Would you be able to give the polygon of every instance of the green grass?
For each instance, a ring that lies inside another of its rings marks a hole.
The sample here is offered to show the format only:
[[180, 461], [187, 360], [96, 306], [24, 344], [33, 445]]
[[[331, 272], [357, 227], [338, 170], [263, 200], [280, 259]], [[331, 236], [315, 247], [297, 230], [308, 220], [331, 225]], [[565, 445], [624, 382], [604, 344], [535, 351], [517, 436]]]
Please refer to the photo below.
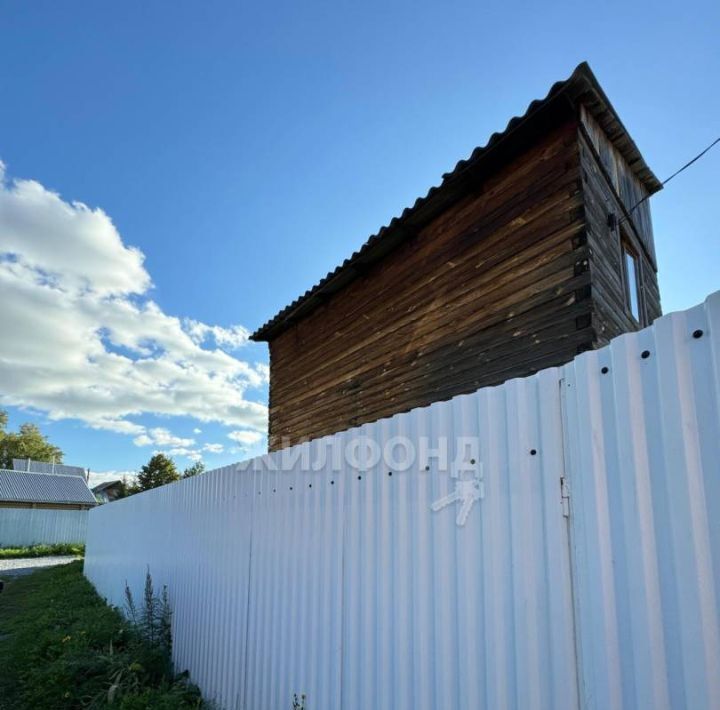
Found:
[[84, 544], [60, 543], [61, 544], [43, 545], [37, 545], [22, 547], [0, 547], [0, 560], [65, 555], [84, 556], [85, 548]]
[[39, 570], [30, 575], [6, 582], [5, 590], [0, 595], [0, 710], [60, 710], [72, 708], [118, 708], [122, 710], [179, 710], [206, 707], [195, 688], [180, 676], [173, 678], [169, 660], [163, 651], [147, 644], [117, 610], [107, 606], [82, 575], [82, 561], [62, 566]]

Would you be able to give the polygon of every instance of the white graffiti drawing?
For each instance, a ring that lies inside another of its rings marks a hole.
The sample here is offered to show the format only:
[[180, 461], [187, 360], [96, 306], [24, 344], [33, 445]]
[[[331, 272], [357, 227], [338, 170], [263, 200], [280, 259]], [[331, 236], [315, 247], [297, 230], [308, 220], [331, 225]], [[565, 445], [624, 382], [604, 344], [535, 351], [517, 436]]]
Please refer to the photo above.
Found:
[[455, 503], [459, 503], [460, 505], [456, 518], [456, 524], [463, 527], [475, 502], [484, 498], [484, 483], [481, 477], [477, 476], [471, 479], [456, 480], [455, 489], [445, 496], [438, 499], [431, 504], [431, 509], [437, 512]]

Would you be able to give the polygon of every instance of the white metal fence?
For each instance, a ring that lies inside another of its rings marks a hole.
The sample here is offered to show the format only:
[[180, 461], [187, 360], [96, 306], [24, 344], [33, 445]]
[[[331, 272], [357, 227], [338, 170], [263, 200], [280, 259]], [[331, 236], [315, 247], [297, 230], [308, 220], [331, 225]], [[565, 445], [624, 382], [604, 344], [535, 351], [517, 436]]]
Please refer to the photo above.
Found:
[[700, 306], [660, 318], [651, 328], [618, 338], [605, 349], [583, 355], [565, 368], [564, 392], [568, 449], [567, 471], [571, 481], [573, 558], [582, 692], [586, 708], [720, 709], [720, 292]]
[[38, 544], [73, 543], [85, 543], [88, 521], [88, 510], [37, 509], [19, 508], [0, 508], [0, 547], [23, 546]]
[[[138, 595], [148, 565], [157, 584], [167, 584], [173, 609], [174, 659], [223, 708], [290, 710], [293, 693], [307, 693], [307, 710], [417, 710], [471, 708], [534, 710], [664, 708], [701, 710], [720, 707], [720, 627], [717, 614], [720, 582], [720, 294], [701, 307], [664, 317], [642, 333], [623, 336], [603, 350], [580, 355], [573, 363], [258, 459], [243, 471], [229, 467], [92, 510], [85, 572], [101, 594], [120, 606], [126, 580]], [[398, 443], [417, 452], [409, 468], [372, 457], [360, 440], [384, 447]], [[327, 456], [328, 445], [344, 456]]]

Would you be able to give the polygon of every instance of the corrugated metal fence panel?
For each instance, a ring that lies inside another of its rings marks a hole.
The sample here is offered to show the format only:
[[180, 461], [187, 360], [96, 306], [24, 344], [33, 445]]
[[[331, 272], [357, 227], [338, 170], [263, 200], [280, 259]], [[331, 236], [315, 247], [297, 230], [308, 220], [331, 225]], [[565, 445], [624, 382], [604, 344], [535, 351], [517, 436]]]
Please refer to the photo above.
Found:
[[[290, 708], [293, 695], [306, 693], [311, 700], [310, 708], [340, 708], [340, 674], [342, 651], [343, 495], [344, 477], [324, 468], [319, 471], [305, 470], [299, 458], [288, 471], [268, 472], [256, 477], [257, 486], [253, 528], [245, 704], [245, 708]], [[321, 442], [315, 442], [297, 448], [309, 450], [314, 461]]]
[[572, 509], [572, 532], [583, 707], [601, 710], [641, 708], [688, 710], [720, 708], [720, 332], [720, 294], [713, 295], [704, 305], [659, 319], [652, 328], [616, 339], [605, 349], [580, 356], [565, 368], [564, 390]]
[[41, 509], [19, 508], [0, 508], [0, 547], [21, 546], [38, 544], [73, 543], [85, 543], [88, 521], [88, 510], [72, 510]]
[[[381, 465], [334, 470], [330, 461], [311, 471], [299, 457], [289, 471], [217, 471], [92, 510], [85, 572], [99, 591], [115, 604], [121, 604], [125, 579], [138, 595], [148, 564], [156, 583], [168, 585], [174, 610], [175, 658], [178, 669], [187, 668], [206, 695], [228, 709], [288, 710], [294, 693], [307, 693], [308, 707], [319, 710], [358, 709], [426, 710], [453, 707], [480, 707], [557, 710], [577, 707], [567, 528], [561, 505], [562, 444], [559, 374], [555, 369], [538, 376], [440, 403], [338, 435], [332, 439], [339, 451], [362, 435], [382, 445], [402, 435], [419, 451], [421, 437], [446, 438], [455, 447], [464, 435], [481, 439], [475, 464], [485, 475], [485, 498], [477, 502], [464, 527], [456, 525], [457, 503], [433, 513], [431, 503], [452, 491], [456, 481], [431, 458], [429, 471], [419, 462], [406, 471]], [[311, 463], [321, 462], [322, 439], [284, 453], [299, 453], [309, 448]], [[281, 468], [282, 451], [265, 457], [271, 468]]]
[[123, 607], [126, 581], [138, 601], [141, 597], [146, 571], [150, 570], [156, 590], [167, 584], [173, 616], [173, 654], [178, 668], [188, 669], [207, 697], [216, 699], [222, 707], [241, 707], [242, 680], [247, 657], [245, 650], [247, 631], [250, 552], [254, 487], [253, 474], [238, 474], [232, 466], [99, 507], [91, 511], [85, 573], [101, 594], [112, 604]]
[[[720, 630], [718, 619], [720, 571], [720, 295], [712, 296], [704, 306], [660, 319], [649, 329], [619, 338], [602, 351], [583, 354], [570, 364], [264, 457], [262, 472], [227, 468], [92, 510], [85, 572], [101, 593], [120, 605], [125, 579], [139, 596], [147, 565], [158, 583], [168, 585], [174, 610], [175, 660], [220, 707], [250, 710], [288, 710], [293, 693], [308, 693], [308, 709], [327, 710], [483, 708], [625, 710], [632, 708], [707, 710], [720, 707]], [[299, 459], [284, 472], [281, 457], [309, 451], [312, 464], [329, 441], [341, 449], [363, 435], [383, 446], [401, 436], [415, 445], [445, 437], [458, 449], [464, 436], [478, 438], [484, 490], [463, 527], [456, 525], [457, 503], [432, 513], [431, 504], [453, 490], [457, 479], [421, 461], [406, 471], [382, 464], [334, 469], [328, 461], [312, 470]], [[564, 518], [560, 481], [569, 478], [571, 516]]]

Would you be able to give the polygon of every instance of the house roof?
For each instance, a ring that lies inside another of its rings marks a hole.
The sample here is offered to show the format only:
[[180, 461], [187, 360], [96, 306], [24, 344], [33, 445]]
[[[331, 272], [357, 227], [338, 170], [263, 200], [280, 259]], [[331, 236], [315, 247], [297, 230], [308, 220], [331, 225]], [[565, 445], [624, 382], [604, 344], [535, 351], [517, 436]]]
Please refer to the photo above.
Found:
[[60, 474], [38, 473], [12, 470], [0, 469], [0, 502], [21, 503], [47, 503], [95, 505], [96, 501], [84, 478], [79, 476]]
[[122, 481], [118, 479], [119, 480], [114, 480], [101, 483], [93, 487], [92, 490], [93, 493], [99, 493], [107, 489], [122, 483]]
[[85, 471], [83, 467], [65, 465], [34, 461], [30, 459], [12, 459], [13, 470], [38, 473], [49, 473], [61, 475], [71, 475], [85, 477]]
[[647, 165], [587, 63], [583, 62], [575, 69], [570, 77], [553, 85], [545, 98], [533, 101], [522, 116], [513, 117], [502, 132], [493, 134], [484, 146], [475, 148], [469, 158], [459, 161], [452, 171], [443, 175], [440, 185], [431, 188], [427, 193], [367, 240], [362, 247], [307, 291], [253, 333], [251, 339], [257, 341], [270, 341], [285, 329], [305, 316], [355, 279], [372, 264], [378, 261], [402, 242], [415, 234], [426, 223], [462, 196], [473, 182], [497, 169], [498, 161], [512, 154], [512, 149], [537, 130], [552, 124], [552, 117], [583, 104], [609, 137], [651, 195], [661, 189], [662, 185]]

